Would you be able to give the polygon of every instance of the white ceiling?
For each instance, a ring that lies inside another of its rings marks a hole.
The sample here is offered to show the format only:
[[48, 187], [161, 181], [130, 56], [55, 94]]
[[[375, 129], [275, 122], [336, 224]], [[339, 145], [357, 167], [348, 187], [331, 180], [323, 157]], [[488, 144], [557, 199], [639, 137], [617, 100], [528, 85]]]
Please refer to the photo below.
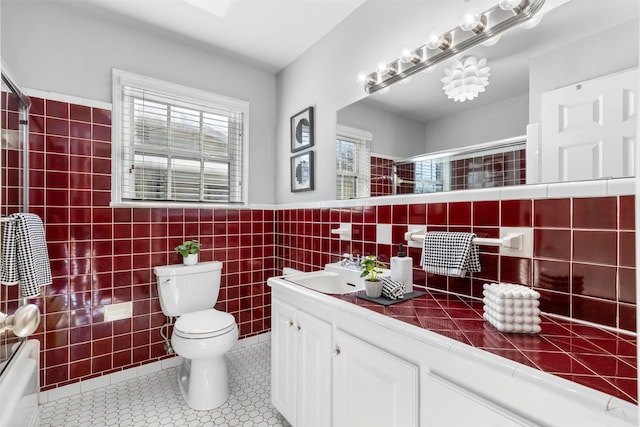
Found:
[[[275, 72], [285, 67], [312, 46], [367, 0], [58, 0], [71, 6], [91, 9], [95, 13], [104, 14], [153, 31], [161, 31], [171, 37], [178, 38], [257, 63]], [[638, 0], [571, 0], [547, 0], [544, 7], [566, 3], [545, 16], [541, 24], [532, 30], [516, 29], [503, 37], [496, 46], [489, 47], [479, 46], [472, 51], [475, 56], [487, 58], [491, 71], [490, 84], [486, 92], [472, 102], [459, 103], [445, 100], [440, 79], [446, 64], [438, 66], [434, 72], [417, 74], [409, 85], [395, 85], [388, 94], [369, 96], [365, 102], [427, 122], [436, 118], [492, 103], [528, 91], [528, 60], [541, 52], [633, 19], [638, 19]], [[459, 2], [491, 5], [498, 0], [454, 0]], [[423, 2], [442, 2], [446, 0], [415, 0]], [[593, 59], [597, 61], [597, 51]]]
[[71, 5], [90, 6], [94, 12], [104, 11], [123, 18], [132, 19], [140, 24], [171, 32], [177, 36], [184, 37], [247, 58], [275, 71], [282, 69], [318, 41], [366, 0], [66, 0]]

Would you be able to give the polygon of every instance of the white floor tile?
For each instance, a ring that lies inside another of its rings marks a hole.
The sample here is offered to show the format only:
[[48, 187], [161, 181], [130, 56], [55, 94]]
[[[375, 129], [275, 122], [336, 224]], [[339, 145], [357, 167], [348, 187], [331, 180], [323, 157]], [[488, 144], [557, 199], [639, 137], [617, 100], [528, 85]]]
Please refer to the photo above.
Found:
[[179, 367], [174, 367], [122, 382], [61, 399], [40, 406], [40, 423], [41, 427], [128, 426], [236, 426], [251, 427], [264, 426], [287, 427], [291, 425], [272, 407], [270, 399], [270, 341], [265, 341], [235, 349], [227, 354], [227, 360], [231, 393], [230, 398], [221, 407], [208, 411], [196, 411], [188, 407], [183, 400], [176, 379]]

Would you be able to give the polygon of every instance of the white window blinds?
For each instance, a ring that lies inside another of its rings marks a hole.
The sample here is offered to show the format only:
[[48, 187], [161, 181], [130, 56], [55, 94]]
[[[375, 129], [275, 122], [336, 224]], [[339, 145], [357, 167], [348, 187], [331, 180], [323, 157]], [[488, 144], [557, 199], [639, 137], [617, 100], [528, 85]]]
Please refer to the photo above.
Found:
[[114, 155], [119, 154], [119, 158], [115, 159], [119, 196], [115, 202], [164, 202], [234, 204], [244, 202], [244, 129], [246, 125], [246, 108], [241, 101], [229, 100], [184, 87], [118, 72], [117, 97], [114, 88], [114, 100], [118, 100], [117, 114], [119, 143]]
[[356, 198], [369, 197], [370, 191], [371, 159], [370, 147], [372, 136], [369, 132], [364, 131], [339, 125], [336, 141], [336, 198], [339, 200]]

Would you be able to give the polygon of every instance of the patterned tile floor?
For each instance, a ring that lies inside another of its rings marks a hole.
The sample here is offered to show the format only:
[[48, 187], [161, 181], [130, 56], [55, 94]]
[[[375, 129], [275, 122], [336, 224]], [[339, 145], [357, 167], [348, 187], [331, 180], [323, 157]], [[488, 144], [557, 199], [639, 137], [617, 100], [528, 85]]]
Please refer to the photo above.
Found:
[[184, 402], [176, 380], [178, 367], [168, 369], [100, 389], [61, 399], [40, 406], [40, 423], [41, 427], [106, 426], [240, 426], [246, 427], [261, 426], [291, 426], [270, 403], [270, 342], [263, 342], [236, 349], [227, 354], [231, 393], [229, 400], [220, 407], [210, 411], [196, 411], [188, 407]]

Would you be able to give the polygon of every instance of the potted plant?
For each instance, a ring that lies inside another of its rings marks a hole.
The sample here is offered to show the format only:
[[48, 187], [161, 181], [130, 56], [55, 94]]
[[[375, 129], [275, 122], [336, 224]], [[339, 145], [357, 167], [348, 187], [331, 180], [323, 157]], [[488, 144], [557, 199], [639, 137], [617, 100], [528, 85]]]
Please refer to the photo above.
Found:
[[196, 240], [188, 240], [179, 245], [174, 248], [175, 252], [183, 256], [183, 261], [184, 265], [193, 265], [197, 264], [198, 260], [198, 254], [200, 250], [200, 243]]
[[379, 279], [379, 275], [383, 273], [381, 269], [387, 266], [376, 258], [374, 255], [370, 255], [363, 258], [361, 262], [362, 272], [360, 276], [366, 280], [364, 280], [366, 295], [370, 297], [380, 297], [382, 292], [383, 282]]

